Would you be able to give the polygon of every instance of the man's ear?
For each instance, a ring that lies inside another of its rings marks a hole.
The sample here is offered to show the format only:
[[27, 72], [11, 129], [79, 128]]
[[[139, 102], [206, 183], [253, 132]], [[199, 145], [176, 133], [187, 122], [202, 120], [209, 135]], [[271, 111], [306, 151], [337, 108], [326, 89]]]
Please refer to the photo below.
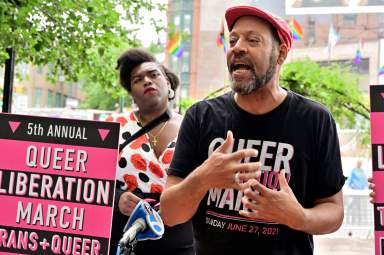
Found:
[[287, 48], [286, 44], [280, 44], [279, 47], [279, 54], [277, 59], [277, 63], [280, 65], [282, 65], [287, 57], [288, 51], [288, 46]]

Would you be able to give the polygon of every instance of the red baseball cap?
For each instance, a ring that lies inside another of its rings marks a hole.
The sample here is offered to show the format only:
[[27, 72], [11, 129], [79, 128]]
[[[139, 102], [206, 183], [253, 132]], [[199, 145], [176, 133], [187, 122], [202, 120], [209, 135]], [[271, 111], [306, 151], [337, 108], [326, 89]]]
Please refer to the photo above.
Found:
[[285, 43], [289, 51], [292, 45], [292, 34], [290, 29], [286, 21], [281, 18], [276, 16], [269, 12], [253, 6], [234, 6], [236, 7], [231, 7], [227, 9], [225, 15], [226, 21], [229, 31], [231, 31], [234, 25], [239, 18], [245, 16], [255, 16], [260, 18], [270, 23], [276, 30], [278, 35], [281, 43]]

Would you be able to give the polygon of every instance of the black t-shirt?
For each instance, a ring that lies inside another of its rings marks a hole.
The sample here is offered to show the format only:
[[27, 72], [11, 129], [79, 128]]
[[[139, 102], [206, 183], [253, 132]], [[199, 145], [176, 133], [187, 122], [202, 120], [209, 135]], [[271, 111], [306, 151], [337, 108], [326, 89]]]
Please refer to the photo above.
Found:
[[[214, 99], [200, 102], [191, 107], [186, 114], [179, 133], [175, 153], [168, 174], [184, 178], [193, 170], [204, 162], [208, 157], [224, 140], [229, 129], [233, 132], [235, 140], [233, 151], [245, 148], [256, 148], [259, 152], [259, 156], [245, 160], [260, 161], [262, 166], [261, 183], [272, 189], [278, 189], [278, 173], [281, 169], [285, 169], [289, 185], [300, 203], [306, 208], [313, 207], [315, 199], [329, 197], [340, 191], [344, 183], [342, 171], [338, 140], [335, 123], [330, 113], [321, 105], [288, 90], [287, 98], [276, 108], [267, 114], [253, 115], [241, 109], [234, 101], [234, 94], [231, 92]], [[213, 254], [238, 254], [242, 251], [248, 251], [247, 254], [296, 255], [313, 254], [313, 241], [311, 235], [291, 229], [286, 226], [269, 222], [248, 219], [239, 215], [238, 211], [242, 209], [242, 192], [231, 189], [216, 189], [210, 189], [201, 202], [193, 220], [198, 255]]]

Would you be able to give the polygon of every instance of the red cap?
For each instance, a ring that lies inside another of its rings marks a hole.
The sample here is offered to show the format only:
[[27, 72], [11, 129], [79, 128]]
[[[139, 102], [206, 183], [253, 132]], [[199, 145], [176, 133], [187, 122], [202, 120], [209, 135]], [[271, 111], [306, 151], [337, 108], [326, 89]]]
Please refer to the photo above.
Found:
[[288, 51], [291, 47], [292, 43], [292, 34], [290, 28], [285, 20], [270, 13], [266, 11], [253, 6], [237, 6], [226, 9], [225, 16], [229, 31], [231, 31], [234, 25], [239, 18], [245, 16], [255, 16], [265, 20], [271, 24], [276, 30], [281, 41], [281, 43], [286, 44]]

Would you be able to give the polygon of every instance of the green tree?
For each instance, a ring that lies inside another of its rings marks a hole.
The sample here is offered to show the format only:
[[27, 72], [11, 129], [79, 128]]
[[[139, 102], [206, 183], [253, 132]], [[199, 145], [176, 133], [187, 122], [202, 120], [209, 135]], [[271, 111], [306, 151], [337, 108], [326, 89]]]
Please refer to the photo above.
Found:
[[[0, 0], [0, 18], [1, 22], [0, 31], [0, 65], [4, 63], [8, 56], [5, 50], [10, 46], [16, 49], [16, 61], [33, 64], [38, 66], [49, 64], [53, 67], [49, 76], [50, 80], [56, 80], [59, 74], [63, 73], [68, 81], [77, 81], [81, 79], [101, 87], [112, 88], [116, 85], [116, 75], [113, 71], [115, 66], [116, 58], [113, 54], [117, 48], [139, 46], [135, 33], [140, 29], [147, 13], [157, 9], [164, 10], [164, 5], [155, 4], [150, 0], [137, 0], [133, 1], [119, 0], [79, 0], [75, 1], [67, 0], [59, 0], [55, 1], [45, 0]], [[156, 26], [156, 32], [162, 29]], [[158, 24], [153, 19], [152, 24]]]
[[[96, 77], [93, 80], [92, 76], [98, 74], [92, 74], [91, 76], [83, 77], [83, 80], [87, 80], [87, 82], [84, 82], [84, 90], [86, 91], [87, 97], [85, 101], [81, 105], [82, 108], [88, 108], [110, 110], [114, 110], [122, 104], [123, 104], [123, 107], [130, 107], [132, 104], [132, 100], [125, 89], [122, 88], [119, 83], [118, 70], [116, 70], [117, 60], [120, 55], [131, 46], [128, 44], [123, 44], [119, 47], [112, 47], [108, 49], [105, 53], [106, 57], [111, 60], [109, 67], [109, 71], [107, 72], [108, 78], [104, 81], [100, 82]], [[161, 45], [153, 43], [146, 49], [154, 54], [164, 52], [164, 48]], [[100, 62], [100, 66], [104, 63]]]
[[196, 101], [193, 99], [188, 97], [186, 98], [182, 98], [179, 103], [179, 108], [180, 114], [184, 115], [189, 107], [193, 105]]
[[[361, 123], [365, 128], [366, 126], [363, 122], [369, 121], [369, 115], [368, 98], [359, 89], [358, 84], [360, 77], [352, 72], [348, 67], [343, 67], [337, 64], [333, 64], [323, 67], [317, 63], [307, 59], [284, 64], [280, 80], [280, 84], [285, 87], [302, 95], [308, 97], [325, 105], [332, 113], [339, 125], [344, 128], [360, 127]], [[357, 120], [363, 121], [358, 123]]]

